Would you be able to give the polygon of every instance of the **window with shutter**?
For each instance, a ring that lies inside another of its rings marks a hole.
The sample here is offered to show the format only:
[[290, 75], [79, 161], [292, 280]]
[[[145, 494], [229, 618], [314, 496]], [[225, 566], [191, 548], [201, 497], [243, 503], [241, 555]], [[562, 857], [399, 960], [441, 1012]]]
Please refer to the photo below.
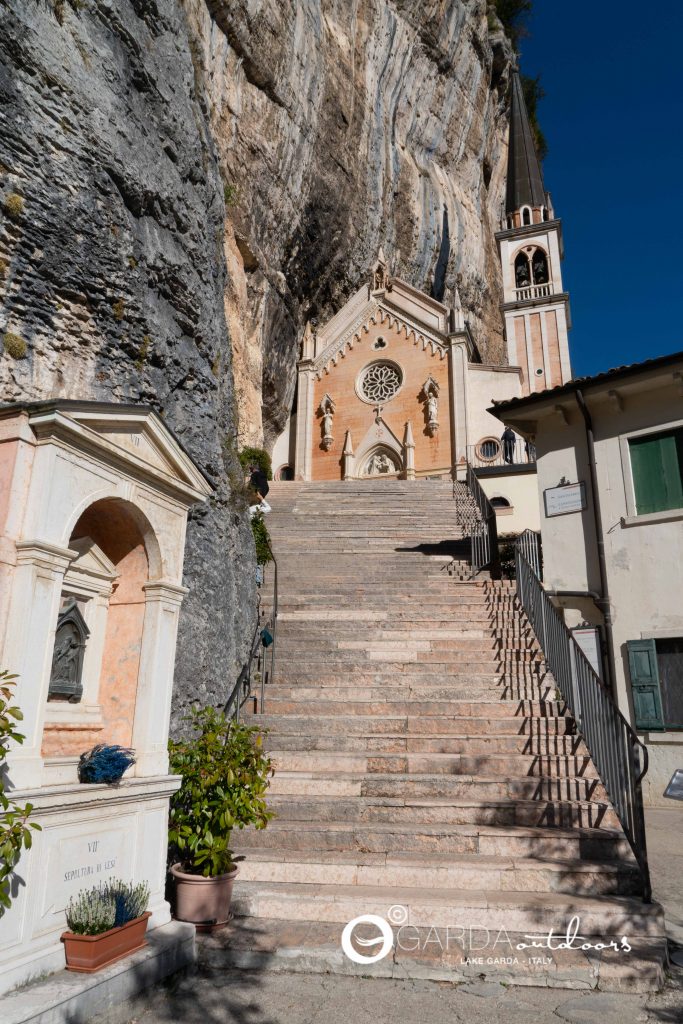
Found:
[[636, 728], [640, 730], [663, 730], [665, 727], [663, 718], [656, 647], [654, 639], [628, 641], [627, 645]]
[[636, 514], [640, 515], [683, 508], [683, 427], [676, 430], [642, 436], [629, 439], [629, 447], [636, 505]]

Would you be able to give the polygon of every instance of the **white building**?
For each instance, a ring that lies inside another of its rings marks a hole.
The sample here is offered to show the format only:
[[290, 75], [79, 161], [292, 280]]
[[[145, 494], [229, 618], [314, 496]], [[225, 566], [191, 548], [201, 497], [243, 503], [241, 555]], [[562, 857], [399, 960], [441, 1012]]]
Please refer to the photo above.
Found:
[[650, 804], [662, 804], [664, 790], [675, 770], [683, 767], [683, 392], [683, 352], [576, 380], [527, 397], [497, 404], [491, 411], [536, 445], [545, 587], [562, 610], [568, 627], [598, 627], [601, 644], [601, 674], [613, 690], [617, 704], [649, 749], [650, 767], [644, 781], [644, 800]]

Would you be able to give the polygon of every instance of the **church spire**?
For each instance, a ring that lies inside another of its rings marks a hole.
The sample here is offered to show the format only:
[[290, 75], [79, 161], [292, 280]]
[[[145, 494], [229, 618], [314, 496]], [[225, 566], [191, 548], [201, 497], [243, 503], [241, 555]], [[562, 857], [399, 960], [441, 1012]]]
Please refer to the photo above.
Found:
[[[521, 223], [530, 223], [538, 218], [532, 216], [531, 210], [544, 211], [546, 206], [546, 198], [540, 164], [535, 147], [520, 77], [518, 70], [514, 68], [512, 72], [509, 144], [506, 201], [506, 213], [509, 218], [528, 208], [528, 219], [520, 217]], [[541, 216], [539, 220], [547, 217]]]

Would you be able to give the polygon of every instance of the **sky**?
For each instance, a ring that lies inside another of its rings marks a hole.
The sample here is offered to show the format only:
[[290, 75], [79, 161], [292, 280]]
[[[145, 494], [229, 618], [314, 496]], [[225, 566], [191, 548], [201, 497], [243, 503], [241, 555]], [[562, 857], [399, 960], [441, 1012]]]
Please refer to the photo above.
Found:
[[544, 164], [545, 188], [551, 192], [556, 215], [562, 219], [565, 253], [562, 278], [570, 296], [572, 323], [570, 346], [574, 376], [585, 375], [683, 349], [683, 78], [680, 41], [683, 36], [683, 4], [676, 0], [606, 2], [536, 0], [521, 49], [521, 71], [528, 75], [539, 75], [546, 95], [539, 106], [539, 119], [550, 148]]

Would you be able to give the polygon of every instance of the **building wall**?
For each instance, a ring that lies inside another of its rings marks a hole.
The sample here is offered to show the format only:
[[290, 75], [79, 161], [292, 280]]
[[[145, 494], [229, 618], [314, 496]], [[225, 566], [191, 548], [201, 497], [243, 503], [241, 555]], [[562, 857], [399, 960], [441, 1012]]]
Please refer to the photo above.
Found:
[[[658, 429], [683, 420], [683, 410], [677, 384], [654, 390], [629, 392], [620, 411], [604, 394], [599, 401], [588, 397], [594, 423], [597, 470], [609, 590], [612, 606], [616, 699], [627, 719], [634, 721], [626, 641], [650, 637], [683, 636], [683, 512], [674, 512], [658, 519], [651, 516], [633, 517], [629, 515], [630, 470], [624, 471], [620, 440], [630, 432], [648, 428]], [[557, 415], [545, 421], [537, 436], [539, 494], [563, 475], [571, 481], [586, 479], [589, 505], [588, 511], [548, 519], [541, 513], [546, 587], [553, 589], [598, 590], [599, 570], [591, 507], [583, 423], [573, 411], [567, 427]], [[652, 805], [665, 803], [662, 793], [674, 770], [683, 767], [683, 732], [654, 732], [640, 734], [649, 749], [650, 767], [644, 782], [644, 800]], [[572, 626], [582, 621], [600, 621], [594, 609], [587, 615], [585, 602], [568, 598], [563, 601], [567, 623]]]
[[540, 527], [537, 480], [536, 473], [511, 473], [509, 474], [483, 477], [479, 476], [479, 482], [488, 498], [503, 497], [510, 501], [511, 509], [500, 509], [496, 510], [497, 520], [498, 537], [508, 534], [519, 534], [528, 529], [538, 532]]
[[470, 363], [468, 369], [468, 444], [472, 446], [488, 436], [500, 439], [504, 428], [499, 419], [489, 413], [486, 409], [495, 402], [522, 396], [522, 376], [518, 366], [506, 367], [497, 367]]
[[[450, 472], [452, 463], [451, 422], [449, 396], [449, 374], [448, 357], [424, 347], [385, 323], [370, 326], [369, 333], [365, 334], [322, 377], [314, 382], [312, 480], [337, 480], [342, 478], [342, 453], [346, 431], [350, 429], [355, 453], [374, 423], [374, 406], [360, 399], [356, 392], [356, 381], [361, 370], [370, 363], [385, 359], [396, 362], [402, 368], [404, 380], [400, 392], [383, 406], [382, 418], [401, 443], [403, 439], [406, 421], [411, 421], [415, 443], [415, 467], [418, 475], [437, 471]], [[438, 407], [439, 429], [433, 438], [426, 431], [425, 403], [418, 397], [429, 375], [439, 384], [440, 391]], [[327, 392], [336, 406], [333, 429], [334, 442], [329, 451], [323, 450], [319, 405]], [[382, 350], [373, 350], [372, 345], [380, 336], [388, 343]]]

